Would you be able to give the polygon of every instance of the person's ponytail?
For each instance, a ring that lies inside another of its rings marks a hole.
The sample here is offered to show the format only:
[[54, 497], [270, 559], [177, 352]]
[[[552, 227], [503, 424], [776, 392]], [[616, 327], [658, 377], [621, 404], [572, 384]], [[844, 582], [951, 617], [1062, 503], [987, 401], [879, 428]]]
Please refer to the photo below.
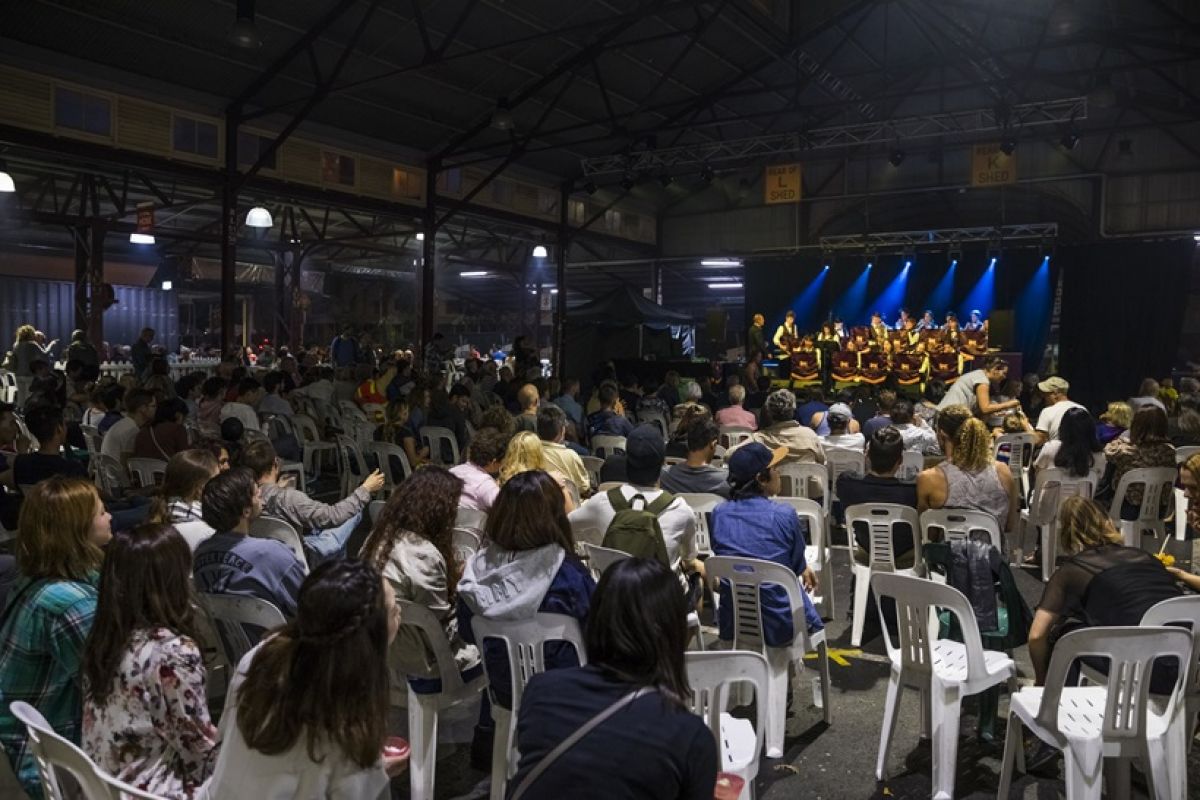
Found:
[[967, 472], [972, 473], [983, 471], [992, 461], [992, 440], [984, 423], [973, 417], [964, 421], [956, 434], [952, 459], [952, 463]]

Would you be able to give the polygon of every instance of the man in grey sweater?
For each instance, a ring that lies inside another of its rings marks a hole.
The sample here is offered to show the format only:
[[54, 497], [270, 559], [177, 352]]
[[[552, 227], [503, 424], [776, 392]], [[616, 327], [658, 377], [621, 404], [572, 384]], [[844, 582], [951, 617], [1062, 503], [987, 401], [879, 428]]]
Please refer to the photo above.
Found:
[[303, 535], [303, 543], [312, 566], [329, 559], [343, 556], [347, 542], [361, 520], [363, 511], [373, 495], [384, 487], [384, 476], [376, 469], [349, 496], [334, 504], [322, 503], [291, 487], [290, 480], [281, 481], [279, 474], [280, 462], [271, 442], [259, 440], [246, 447], [241, 458], [241, 464], [251, 470], [255, 477], [262, 499], [262, 513], [285, 520]]

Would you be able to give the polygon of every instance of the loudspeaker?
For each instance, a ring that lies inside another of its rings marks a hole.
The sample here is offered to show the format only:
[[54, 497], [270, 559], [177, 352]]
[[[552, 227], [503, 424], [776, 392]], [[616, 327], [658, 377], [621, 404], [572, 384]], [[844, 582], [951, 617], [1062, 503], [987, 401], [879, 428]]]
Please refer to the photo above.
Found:
[[712, 343], [724, 346], [726, 342], [726, 329], [728, 317], [728, 313], [723, 309], [719, 308], [707, 309], [706, 316], [706, 323], [705, 327], [707, 340]]
[[988, 321], [988, 341], [989, 347], [1007, 351], [1012, 349], [1014, 338], [1014, 311], [1010, 309], [994, 309]]

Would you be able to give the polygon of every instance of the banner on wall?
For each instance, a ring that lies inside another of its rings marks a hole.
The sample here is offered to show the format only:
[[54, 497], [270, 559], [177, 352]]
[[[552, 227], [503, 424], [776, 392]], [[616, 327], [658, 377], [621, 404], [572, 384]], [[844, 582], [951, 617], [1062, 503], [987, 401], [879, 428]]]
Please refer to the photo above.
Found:
[[801, 166], [798, 162], [793, 164], [769, 165], [765, 167], [764, 186], [764, 204], [775, 204], [798, 203], [801, 198]]
[[1017, 180], [1016, 154], [1005, 154], [998, 144], [975, 145], [972, 151], [972, 162], [971, 185], [975, 187], [983, 187], [1012, 184]]

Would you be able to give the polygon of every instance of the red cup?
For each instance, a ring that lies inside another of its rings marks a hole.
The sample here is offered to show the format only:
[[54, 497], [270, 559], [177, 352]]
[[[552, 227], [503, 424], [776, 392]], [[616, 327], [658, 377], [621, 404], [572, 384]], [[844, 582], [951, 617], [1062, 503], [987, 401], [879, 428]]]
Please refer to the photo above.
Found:
[[743, 778], [737, 775], [729, 773], [722, 772], [717, 775], [714, 793], [714, 800], [737, 800], [741, 794], [745, 782]]
[[407, 740], [401, 737], [390, 737], [385, 740], [383, 751], [383, 755], [389, 758], [403, 757], [409, 755], [410, 751], [410, 746]]

